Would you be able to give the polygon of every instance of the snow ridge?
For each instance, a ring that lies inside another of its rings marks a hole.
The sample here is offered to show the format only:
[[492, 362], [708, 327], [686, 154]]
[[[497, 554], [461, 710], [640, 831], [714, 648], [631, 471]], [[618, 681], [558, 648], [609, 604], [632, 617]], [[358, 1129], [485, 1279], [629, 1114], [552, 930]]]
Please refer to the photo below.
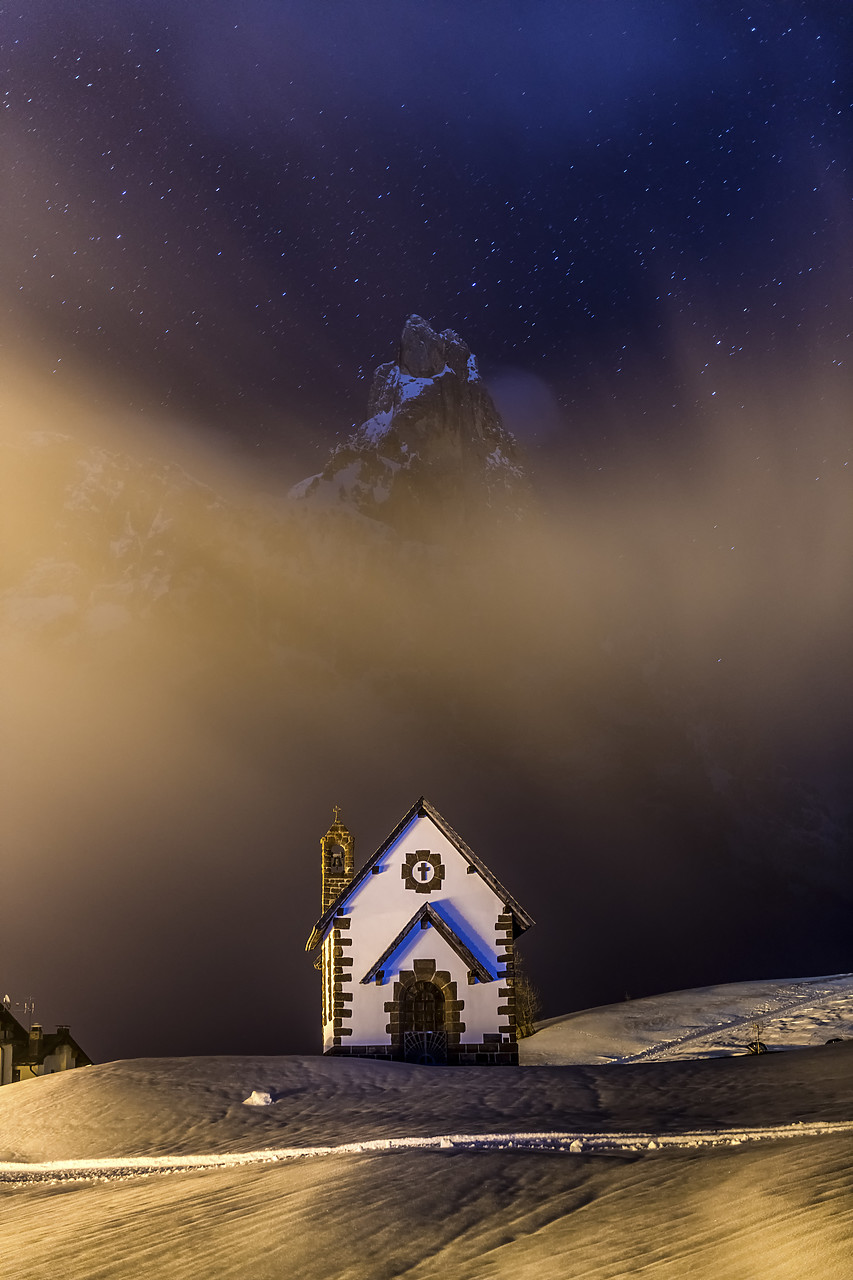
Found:
[[122, 1179], [150, 1174], [281, 1162], [310, 1157], [374, 1154], [411, 1150], [490, 1151], [534, 1150], [576, 1155], [634, 1153], [668, 1149], [688, 1149], [704, 1147], [737, 1146], [752, 1142], [853, 1133], [853, 1120], [844, 1121], [804, 1122], [754, 1127], [692, 1130], [681, 1133], [625, 1132], [528, 1132], [471, 1135], [459, 1134], [373, 1139], [332, 1146], [273, 1148], [240, 1153], [217, 1153], [182, 1156], [134, 1156], [24, 1163], [0, 1161], [0, 1182], [26, 1183], [36, 1181], [103, 1180]]

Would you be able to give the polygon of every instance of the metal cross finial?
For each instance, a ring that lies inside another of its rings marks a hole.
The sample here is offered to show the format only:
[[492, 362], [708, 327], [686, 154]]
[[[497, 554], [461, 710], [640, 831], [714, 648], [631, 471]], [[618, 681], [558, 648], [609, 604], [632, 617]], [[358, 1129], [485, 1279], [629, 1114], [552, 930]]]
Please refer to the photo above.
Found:
[[340, 806], [336, 805], [333, 807], [334, 813], [334, 817], [335, 823], [340, 823]]

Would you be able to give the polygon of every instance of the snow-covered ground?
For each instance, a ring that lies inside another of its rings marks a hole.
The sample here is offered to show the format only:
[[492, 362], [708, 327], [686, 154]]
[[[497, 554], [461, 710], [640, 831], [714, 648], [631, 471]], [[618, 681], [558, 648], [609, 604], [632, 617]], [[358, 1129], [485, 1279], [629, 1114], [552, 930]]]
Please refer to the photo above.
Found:
[[757, 1036], [770, 1050], [785, 1050], [822, 1045], [832, 1038], [853, 1039], [853, 973], [815, 978], [742, 982], [668, 993], [574, 1013], [546, 1021], [535, 1036], [521, 1044], [522, 1062], [529, 1065], [650, 1061], [727, 1056], [743, 1052]]
[[[0, 1248], [23, 1280], [60, 1273], [68, 1280], [243, 1278], [255, 1280], [352, 1278], [598, 1280], [637, 1275], [646, 1280], [851, 1280], [853, 1265], [853, 1042], [756, 1056], [741, 1053], [716, 1058], [736, 1019], [762, 1013], [762, 1039], [771, 1047], [794, 1044], [795, 1032], [824, 1040], [843, 1033], [852, 980], [840, 978], [719, 988], [658, 998], [661, 1022], [653, 1021], [654, 1000], [554, 1020], [524, 1047], [529, 1068], [436, 1068], [317, 1057], [136, 1060], [102, 1065], [0, 1089], [0, 1159], [6, 1167], [0, 1223]], [[584, 1064], [560, 1065], [583, 1039], [593, 1046]], [[671, 1042], [682, 1061], [652, 1061]], [[690, 1044], [703, 1056], [685, 1060]]]

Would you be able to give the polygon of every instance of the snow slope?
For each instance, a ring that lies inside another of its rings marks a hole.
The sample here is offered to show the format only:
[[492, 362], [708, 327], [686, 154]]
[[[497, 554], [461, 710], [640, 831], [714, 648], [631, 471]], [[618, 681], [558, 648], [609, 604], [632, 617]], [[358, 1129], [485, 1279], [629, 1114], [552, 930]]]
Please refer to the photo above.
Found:
[[[656, 1028], [633, 1001], [634, 1024], [605, 1009], [554, 1021], [530, 1041], [529, 1052], [563, 1052], [580, 1025], [598, 1015], [597, 1048], [612, 1061], [566, 1066], [446, 1069], [318, 1057], [151, 1059], [106, 1064], [0, 1089], [0, 1161], [28, 1164], [32, 1180], [1, 1184], [0, 1248], [15, 1259], [16, 1276], [39, 1280], [59, 1269], [68, 1280], [221, 1277], [225, 1280], [447, 1278], [463, 1280], [606, 1280], [637, 1275], [646, 1280], [811, 1280], [851, 1280], [853, 1269], [853, 1042], [764, 1055], [611, 1063], [697, 1030], [697, 1021], [678, 1024], [675, 1008], [708, 1010], [712, 998], [695, 991], [659, 998], [671, 1018]], [[777, 1010], [796, 997], [801, 1025], [815, 1030], [818, 1009], [837, 1026], [831, 1007], [849, 998], [849, 978], [711, 989], [719, 1021], [745, 1015], [776, 986]], [[54, 1167], [38, 1180], [39, 1162], [122, 1158], [74, 1182]], [[213, 1154], [223, 1165], [142, 1177], [130, 1157], [147, 1169]], [[270, 1105], [244, 1105], [253, 1092], [270, 1095]], [[800, 988], [814, 997], [809, 1015]]]
[[626, 1158], [568, 1157], [534, 1154], [424, 1152], [393, 1157], [366, 1155], [279, 1166], [203, 1172], [114, 1183], [12, 1189], [6, 1194], [0, 1240], [23, 1280], [42, 1280], [56, 1269], [72, 1280], [111, 1280], [115, 1277], [238, 1280], [328, 1280], [333, 1277], [469, 1280], [614, 1280], [628, 1275], [663, 1280], [848, 1280], [852, 1234], [850, 1139], [826, 1138], [815, 1141], [689, 1153], [656, 1152]]
[[768, 1050], [784, 1050], [822, 1045], [831, 1038], [853, 1039], [853, 973], [814, 978], [744, 982], [673, 992], [574, 1013], [543, 1022], [535, 1036], [521, 1043], [521, 1062], [530, 1065], [651, 1061], [724, 1056], [741, 1053], [755, 1037], [756, 1025]]

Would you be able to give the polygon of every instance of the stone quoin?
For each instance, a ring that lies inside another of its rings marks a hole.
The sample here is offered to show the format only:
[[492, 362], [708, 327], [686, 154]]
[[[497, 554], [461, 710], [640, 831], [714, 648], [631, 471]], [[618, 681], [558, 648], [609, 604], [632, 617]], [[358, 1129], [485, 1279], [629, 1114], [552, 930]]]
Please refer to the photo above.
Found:
[[372, 857], [354, 874], [354, 841], [336, 809], [334, 821], [321, 840], [323, 913], [315, 925], [305, 949], [316, 952], [315, 966], [321, 974], [324, 1053], [456, 1065], [517, 1065], [518, 1057], [515, 1009], [515, 941], [534, 921], [438, 812], [422, 797], [406, 814]]

